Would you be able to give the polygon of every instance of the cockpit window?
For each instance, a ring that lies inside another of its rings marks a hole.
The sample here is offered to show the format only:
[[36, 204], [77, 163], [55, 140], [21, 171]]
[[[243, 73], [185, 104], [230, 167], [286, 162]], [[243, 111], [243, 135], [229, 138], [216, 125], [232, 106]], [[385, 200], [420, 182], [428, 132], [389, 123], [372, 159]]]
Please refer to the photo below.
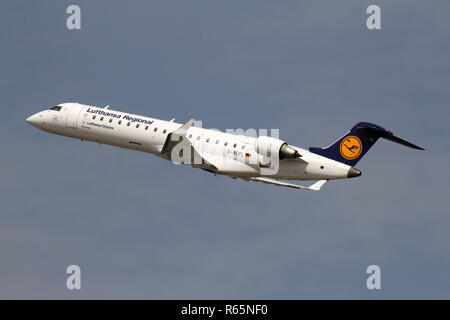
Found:
[[55, 106], [51, 108], [48, 110], [60, 111], [62, 107], [60, 106]]

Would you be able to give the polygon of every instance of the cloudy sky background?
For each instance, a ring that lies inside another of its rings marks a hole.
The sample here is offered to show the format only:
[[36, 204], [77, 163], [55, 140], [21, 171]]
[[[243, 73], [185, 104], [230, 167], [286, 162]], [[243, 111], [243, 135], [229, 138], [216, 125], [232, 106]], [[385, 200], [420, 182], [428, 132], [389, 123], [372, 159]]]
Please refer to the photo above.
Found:
[[[0, 92], [1, 102], [0, 133], [2, 144], [0, 174], [0, 298], [208, 298], [333, 299], [450, 298], [450, 204], [449, 193], [450, 131], [448, 123], [450, 115], [450, 2], [443, 0], [430, 3], [422, 1], [219, 1], [39, 1], [7, 0], [0, 3]], [[29, 115], [68, 100], [164, 119], [176, 118], [180, 123], [192, 118], [202, 120], [205, 128], [279, 128], [281, 138], [301, 147], [328, 145], [359, 121], [372, 121], [427, 149], [423, 152], [380, 140], [357, 166], [364, 174], [358, 179], [328, 182], [320, 192], [310, 192], [216, 177], [203, 171], [175, 165], [151, 155], [57, 136], [40, 131], [24, 122]], [[72, 263], [82, 267], [82, 291], [67, 291], [65, 268]], [[370, 32], [365, 26], [367, 6], [378, 3], [382, 11], [382, 30]], [[382, 290], [367, 290], [365, 268], [373, 263], [382, 267]], [[71, 4], [81, 5], [82, 31], [66, 30], [66, 8]]]

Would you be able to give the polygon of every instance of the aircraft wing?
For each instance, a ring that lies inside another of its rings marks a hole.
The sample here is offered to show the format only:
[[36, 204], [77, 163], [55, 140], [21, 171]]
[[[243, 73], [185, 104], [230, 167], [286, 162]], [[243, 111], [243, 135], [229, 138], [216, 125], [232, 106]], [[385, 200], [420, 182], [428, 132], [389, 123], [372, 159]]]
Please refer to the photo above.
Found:
[[[177, 163], [189, 164], [195, 167], [218, 173], [218, 172], [231, 175], [238, 175], [243, 173], [248, 174], [249, 172], [256, 175], [260, 173], [256, 169], [251, 167], [240, 161], [229, 159], [225, 162], [222, 155], [215, 155], [201, 150], [201, 146], [188, 138], [187, 133], [188, 129], [193, 125], [195, 119], [191, 119], [175, 131], [168, 134], [163, 146], [162, 145], [161, 153], [164, 157]], [[320, 188], [323, 184], [315, 184], [309, 187], [305, 187], [287, 183], [284, 183], [273, 179], [265, 178], [255, 177], [253, 178], [244, 178], [249, 181], [249, 179], [266, 183], [271, 183], [276, 185], [302, 189], [316, 190], [316, 188]], [[179, 159], [172, 159], [172, 151], [179, 143], [183, 143], [182, 152], [185, 152], [183, 157], [181, 152]], [[296, 159], [288, 159], [285, 161], [300, 161], [306, 163], [308, 162], [300, 158]]]
[[275, 179], [263, 177], [253, 177], [249, 178], [246, 178], [251, 181], [260, 182], [268, 184], [272, 184], [277, 186], [292, 187], [290, 188], [303, 189], [317, 191], [321, 189], [321, 187], [329, 180], [320, 180], [308, 187], [289, 183], [280, 181]]
[[172, 141], [172, 135], [175, 134], [179, 135], [181, 137], [185, 137], [188, 129], [192, 126], [195, 120], [191, 119], [188, 121], [179, 128], [176, 130], [168, 134], [164, 144], [161, 151], [161, 154], [166, 155], [170, 160], [170, 156], [173, 148], [179, 141]]
[[[191, 140], [190, 141], [186, 135], [188, 129], [194, 124], [194, 119], [190, 119], [178, 129], [170, 133], [169, 133], [163, 146], [161, 152], [161, 154], [165, 155], [170, 160], [173, 148], [184, 139], [189, 142], [190, 148], [190, 163], [186, 163], [200, 168], [212, 171], [218, 171], [218, 168], [212, 163], [214, 159], [205, 159], [209, 156], [207, 154], [203, 154], [196, 149], [193, 144]], [[173, 141], [172, 137], [178, 137]]]

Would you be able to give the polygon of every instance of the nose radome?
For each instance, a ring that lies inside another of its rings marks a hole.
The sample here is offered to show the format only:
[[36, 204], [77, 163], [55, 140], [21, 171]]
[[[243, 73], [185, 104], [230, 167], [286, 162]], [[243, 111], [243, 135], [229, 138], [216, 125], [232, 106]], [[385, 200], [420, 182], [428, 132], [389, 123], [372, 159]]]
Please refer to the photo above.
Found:
[[351, 178], [361, 176], [361, 171], [358, 170], [353, 167], [351, 167], [348, 171], [347, 178]]
[[35, 114], [31, 116], [26, 119], [27, 122], [32, 125], [35, 126], [38, 124], [38, 118], [39, 118], [37, 114]]

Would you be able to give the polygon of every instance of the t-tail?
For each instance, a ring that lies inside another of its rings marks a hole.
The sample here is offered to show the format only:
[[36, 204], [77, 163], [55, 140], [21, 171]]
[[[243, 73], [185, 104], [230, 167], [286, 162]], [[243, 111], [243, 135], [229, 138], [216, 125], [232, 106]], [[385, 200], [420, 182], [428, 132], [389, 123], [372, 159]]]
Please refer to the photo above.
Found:
[[366, 154], [379, 138], [383, 138], [409, 147], [414, 149], [423, 150], [423, 148], [397, 137], [392, 132], [372, 123], [364, 122], [359, 122], [345, 135], [329, 147], [324, 148], [310, 147], [309, 151], [328, 158], [353, 166]]

